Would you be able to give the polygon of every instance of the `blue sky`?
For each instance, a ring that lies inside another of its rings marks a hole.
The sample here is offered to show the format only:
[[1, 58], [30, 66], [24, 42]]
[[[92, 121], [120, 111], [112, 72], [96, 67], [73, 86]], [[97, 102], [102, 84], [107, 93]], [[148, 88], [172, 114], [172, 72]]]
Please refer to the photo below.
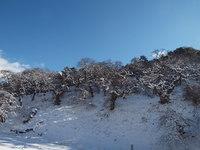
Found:
[[120, 60], [125, 63], [129, 62], [134, 56], [145, 55], [149, 57], [154, 49], [163, 49], [171, 50], [181, 46], [191, 46], [195, 48], [200, 48], [200, 0], [0, 0], [0, 49], [3, 50], [3, 56], [11, 61], [15, 61], [32, 66], [44, 66], [53, 70], [60, 70], [65, 66], [75, 66], [80, 59], [84, 57], [90, 57], [100, 61], [108, 59], [116, 60]]

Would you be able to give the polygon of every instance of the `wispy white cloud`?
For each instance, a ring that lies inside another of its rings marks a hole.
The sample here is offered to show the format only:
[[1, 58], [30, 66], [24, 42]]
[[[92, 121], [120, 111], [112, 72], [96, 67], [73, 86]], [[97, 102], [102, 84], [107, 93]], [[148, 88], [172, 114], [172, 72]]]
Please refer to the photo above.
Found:
[[2, 56], [3, 50], [0, 49], [0, 58]]
[[18, 62], [11, 62], [2, 56], [3, 50], [0, 50], [0, 70], [6, 70], [14, 72], [20, 72], [30, 67], [29, 65], [22, 64]]

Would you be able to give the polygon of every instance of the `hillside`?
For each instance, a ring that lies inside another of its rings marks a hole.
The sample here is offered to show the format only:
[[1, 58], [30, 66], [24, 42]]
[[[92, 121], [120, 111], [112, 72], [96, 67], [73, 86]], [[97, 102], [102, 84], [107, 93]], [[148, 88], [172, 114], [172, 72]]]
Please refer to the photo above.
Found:
[[64, 149], [81, 150], [90, 149], [94, 150], [111, 149], [130, 149], [139, 150], [160, 149], [167, 150], [184, 149], [195, 150], [200, 147], [200, 68], [200, 51], [192, 48], [182, 47], [157, 58], [149, 61], [143, 56], [134, 59], [131, 63], [124, 66], [119, 62], [97, 62], [90, 59], [84, 59], [80, 61], [78, 68], [65, 68], [60, 72], [54, 72], [37, 68], [35, 69], [29, 69], [19, 73], [14, 73], [7, 71], [1, 71], [0, 102], [0, 121], [2, 122], [0, 126], [0, 149], [35, 149], [55, 150]]

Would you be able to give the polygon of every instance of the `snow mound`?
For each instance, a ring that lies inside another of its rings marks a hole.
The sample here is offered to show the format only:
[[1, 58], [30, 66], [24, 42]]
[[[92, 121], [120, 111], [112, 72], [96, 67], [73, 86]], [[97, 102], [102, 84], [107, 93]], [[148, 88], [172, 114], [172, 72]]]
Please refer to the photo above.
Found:
[[[89, 99], [77, 104], [71, 104], [67, 95], [62, 99], [62, 106], [53, 106], [50, 93], [46, 95], [38, 94], [33, 102], [31, 101], [31, 97], [27, 96], [23, 98], [24, 105], [23, 112], [20, 112], [17, 117], [8, 119], [6, 123], [0, 128], [0, 149], [6, 149], [43, 150], [90, 150], [112, 150], [129, 149], [140, 150], [163, 149], [190, 149], [195, 150], [200, 147], [199, 140], [200, 133], [198, 120], [199, 116], [199, 109], [188, 102], [184, 101], [182, 97], [181, 88], [177, 88], [172, 95], [170, 104], [161, 105], [158, 103], [159, 99], [158, 97], [149, 97], [142, 95], [131, 95], [124, 99], [118, 99], [116, 102], [116, 107], [112, 112], [105, 107], [105, 97], [101, 94], [97, 95], [93, 98]], [[24, 118], [27, 118], [26, 114], [36, 111], [36, 112], [29, 122], [23, 123]]]

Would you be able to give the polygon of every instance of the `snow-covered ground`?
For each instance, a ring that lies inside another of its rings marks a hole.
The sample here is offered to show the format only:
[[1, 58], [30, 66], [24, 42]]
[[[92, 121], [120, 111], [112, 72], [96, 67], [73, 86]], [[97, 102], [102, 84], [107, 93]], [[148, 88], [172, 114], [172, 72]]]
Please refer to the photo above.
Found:
[[[29, 96], [23, 98], [24, 105], [23, 112], [7, 120], [8, 121], [0, 126], [0, 150], [16, 150], [20, 149], [27, 150], [105, 150], [131, 150], [131, 146], [133, 150], [175, 149], [187, 149], [198, 150], [200, 146], [199, 129], [199, 125], [195, 117], [197, 118], [199, 113], [199, 108], [194, 108], [190, 103], [183, 100], [182, 97], [181, 88], [177, 88], [172, 96], [171, 103], [163, 105], [158, 103], [159, 99], [156, 97], [151, 98], [143, 95], [132, 95], [124, 99], [118, 99], [116, 103], [116, 107], [113, 111], [109, 111], [105, 106], [105, 99], [101, 94], [97, 95], [92, 99], [76, 104], [70, 103], [68, 94], [63, 98], [61, 106], [54, 106], [52, 103], [51, 96], [38, 95], [32, 103]], [[27, 123], [22, 123], [23, 119], [31, 110], [35, 110], [37, 107], [37, 114]], [[180, 135], [182, 128], [179, 126], [184, 126], [184, 131], [188, 131], [184, 135]], [[26, 131], [30, 130], [26, 133], [16, 133], [16, 131]], [[186, 126], [189, 122], [190, 126]]]

